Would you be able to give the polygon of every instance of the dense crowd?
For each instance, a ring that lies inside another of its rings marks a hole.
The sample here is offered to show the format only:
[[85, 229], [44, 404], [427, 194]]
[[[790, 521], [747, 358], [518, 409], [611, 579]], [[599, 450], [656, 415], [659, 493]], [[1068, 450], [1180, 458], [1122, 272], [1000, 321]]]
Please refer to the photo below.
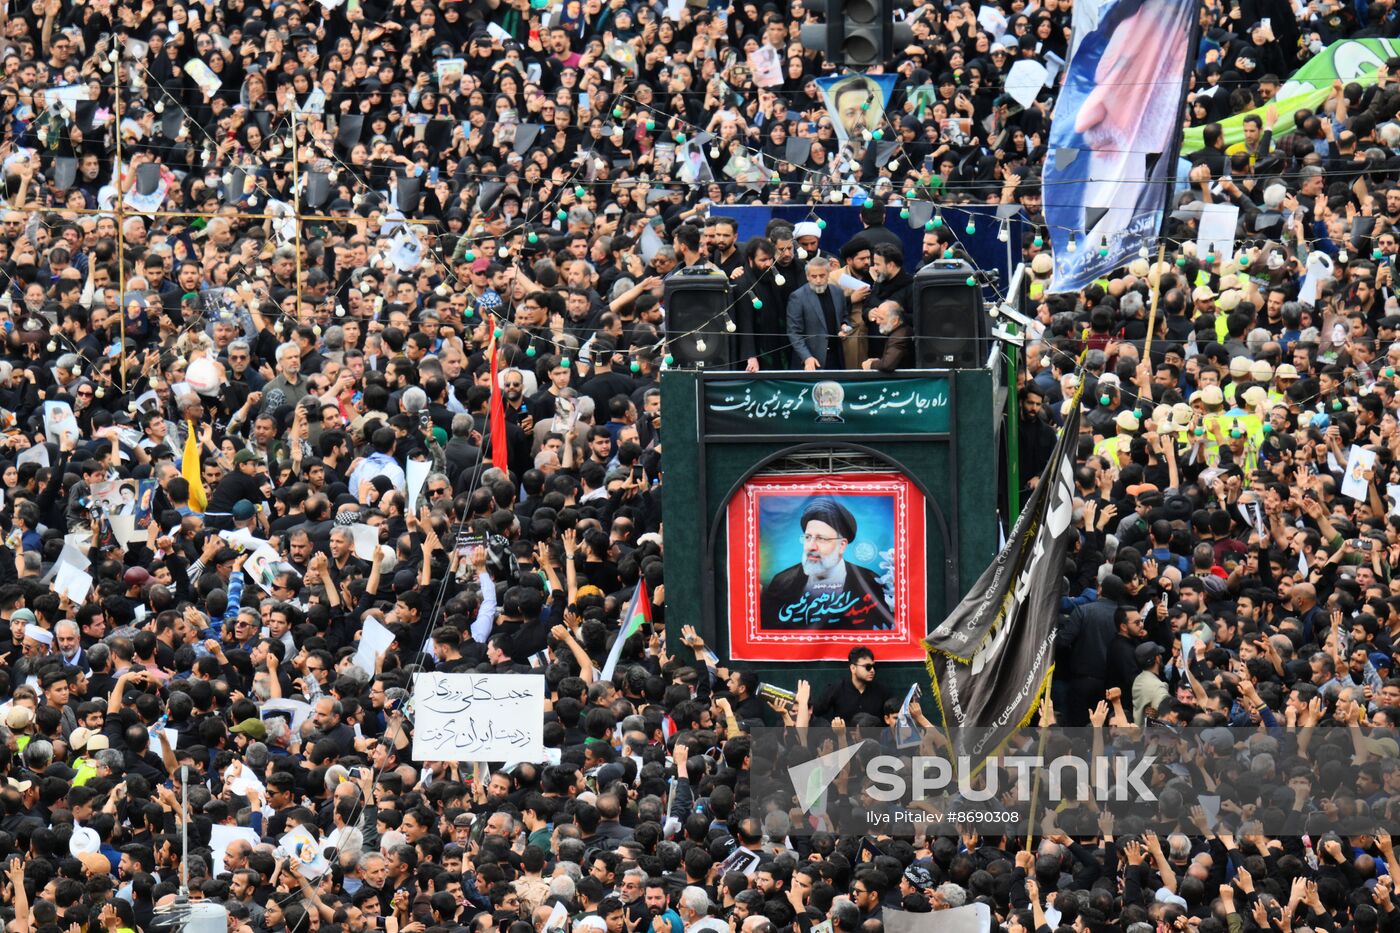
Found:
[[[556, 933], [880, 933], [898, 918], [984, 903], [1002, 930], [1390, 930], [1397, 924], [1389, 838], [1370, 817], [1396, 807], [1399, 711], [1400, 315], [1392, 272], [1400, 237], [1400, 60], [1284, 122], [1268, 110], [1231, 145], [1214, 121], [1267, 102], [1287, 75], [1335, 39], [1400, 31], [1390, 4], [1206, 2], [1186, 121], [1204, 129], [1173, 198], [1166, 261], [1137, 260], [1078, 294], [1049, 294], [1040, 184], [1056, 81], [1024, 108], [1004, 88], [1014, 63], [1068, 58], [1071, 2], [912, 6], [914, 41], [886, 65], [895, 89], [873, 130], [828, 113], [816, 79], [833, 71], [796, 42], [802, 4], [455, 0], [189, 3], [38, 0], [3, 8], [0, 412], [4, 550], [0, 555], [0, 915], [10, 933], [131, 933], [178, 926], [177, 893], [225, 907], [229, 933]], [[673, 362], [661, 299], [667, 274], [707, 263], [733, 282], [736, 369], [898, 369], [913, 365], [910, 275], [958, 247], [958, 231], [930, 218], [916, 256], [887, 225], [906, 201], [1019, 206], [1033, 317], [1020, 375], [1019, 476], [1033, 487], [1073, 400], [1085, 406], [1075, 464], [1077, 495], [1052, 704], [1060, 722], [1106, 729], [1220, 727], [1266, 731], [1267, 751], [1221, 732], [1167, 776], [1182, 812], [1118, 827], [1051, 818], [1034, 837], [843, 833], [749, 787], [759, 725], [893, 725], [899, 708], [866, 650], [830, 688], [768, 703], [752, 673], [726, 670], [694, 632], [666, 639], [660, 370]], [[422, 670], [543, 674], [547, 761], [482, 766], [413, 758], [412, 677]], [[1197, 254], [1192, 204], [1227, 200], [1241, 208], [1236, 252]], [[743, 243], [716, 204], [812, 205], [807, 221], [775, 221]], [[642, 583], [652, 619], [602, 677], [626, 604]], [[833, 243], [819, 205], [861, 205], [862, 233]], [[1368, 740], [1306, 755], [1308, 730], [1365, 725]], [[1291, 833], [1266, 834], [1253, 820], [1281, 809], [1299, 814]], [[1208, 788], [1228, 802], [1212, 826], [1189, 804]], [[393, 635], [385, 650], [356, 656], [369, 619]], [[489, 423], [495, 377], [505, 420]]]

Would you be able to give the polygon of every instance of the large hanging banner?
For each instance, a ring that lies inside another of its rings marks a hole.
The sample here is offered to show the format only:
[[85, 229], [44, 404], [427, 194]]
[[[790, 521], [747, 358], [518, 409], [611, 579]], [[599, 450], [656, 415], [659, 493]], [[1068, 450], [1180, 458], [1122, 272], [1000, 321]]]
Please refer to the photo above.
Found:
[[1193, 0], [1115, 0], [1103, 6], [1098, 25], [1082, 39], [1068, 70], [1050, 130], [1051, 151], [1044, 173], [1044, 209], [1052, 241], [1055, 268], [1052, 291], [1075, 291], [1134, 257], [1143, 246], [1155, 241], [1168, 191], [1169, 171], [1196, 4]]
[[1081, 411], [1078, 392], [1041, 478], [1000, 552], [957, 607], [926, 639], [934, 695], [955, 753], [977, 762], [995, 751], [1016, 731], [1028, 723], [1050, 682], [1053, 671], [1063, 567], [1072, 532], [1074, 485], [1074, 457]]
[[834, 473], [756, 476], [747, 481], [729, 502], [727, 535], [731, 658], [749, 661], [845, 660], [852, 647], [869, 646], [881, 661], [919, 660], [925, 656], [920, 642], [926, 632], [924, 574], [925, 504], [923, 495], [908, 478], [896, 473]]
[[[1266, 121], [1271, 106], [1276, 112], [1276, 122], [1272, 129], [1275, 140], [1295, 130], [1295, 113], [1301, 110], [1316, 111], [1331, 94], [1331, 85], [1336, 80], [1368, 86], [1376, 83], [1377, 70], [1388, 58], [1400, 56], [1400, 39], [1346, 39], [1333, 43], [1297, 70], [1280, 88], [1272, 103], [1249, 110], [1220, 121], [1227, 147], [1244, 141], [1244, 118], [1252, 114]], [[1204, 147], [1203, 127], [1192, 127], [1184, 131], [1182, 153], [1191, 153]]]

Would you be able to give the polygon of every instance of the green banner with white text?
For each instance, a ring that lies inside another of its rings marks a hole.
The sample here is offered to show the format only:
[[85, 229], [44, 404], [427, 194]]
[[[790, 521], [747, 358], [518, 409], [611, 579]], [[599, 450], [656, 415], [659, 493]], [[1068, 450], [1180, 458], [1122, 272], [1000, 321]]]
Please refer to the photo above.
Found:
[[951, 393], [949, 380], [943, 377], [911, 378], [895, 380], [837, 377], [814, 382], [771, 378], [708, 380], [704, 381], [703, 427], [708, 434], [764, 436], [841, 436], [946, 434], [950, 423]]

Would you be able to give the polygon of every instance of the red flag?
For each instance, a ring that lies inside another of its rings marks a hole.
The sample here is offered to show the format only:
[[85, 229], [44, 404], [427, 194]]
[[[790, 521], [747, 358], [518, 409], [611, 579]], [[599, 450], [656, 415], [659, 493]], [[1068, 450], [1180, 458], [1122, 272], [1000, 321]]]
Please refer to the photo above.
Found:
[[498, 360], [496, 339], [493, 333], [488, 349], [490, 369], [489, 429], [491, 458], [493, 465], [509, 474], [505, 404], [498, 379]]

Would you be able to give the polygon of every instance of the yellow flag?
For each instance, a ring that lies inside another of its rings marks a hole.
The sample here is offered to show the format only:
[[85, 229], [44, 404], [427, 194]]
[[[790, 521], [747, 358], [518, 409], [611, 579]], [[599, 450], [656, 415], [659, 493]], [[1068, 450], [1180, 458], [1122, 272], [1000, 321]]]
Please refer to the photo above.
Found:
[[199, 449], [194, 423], [191, 421], [187, 423], [187, 434], [182, 461], [181, 471], [190, 486], [189, 505], [194, 512], [204, 512], [207, 505], [207, 496], [202, 482]]

